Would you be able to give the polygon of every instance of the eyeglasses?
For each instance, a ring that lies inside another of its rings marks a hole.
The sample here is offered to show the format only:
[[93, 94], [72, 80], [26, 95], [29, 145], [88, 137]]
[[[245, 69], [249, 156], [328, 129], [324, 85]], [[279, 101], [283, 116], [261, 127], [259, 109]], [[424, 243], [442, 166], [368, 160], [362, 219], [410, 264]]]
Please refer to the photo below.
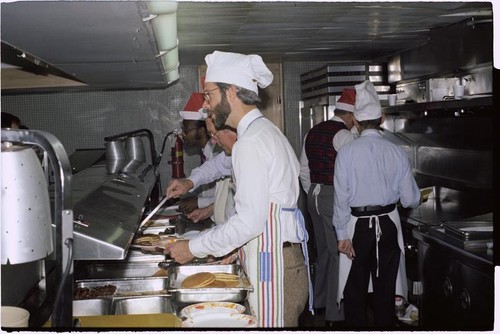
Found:
[[204, 91], [203, 95], [206, 102], [209, 103], [210, 101], [210, 92], [214, 91], [215, 90], [220, 89], [220, 87], [215, 87], [215, 88], [210, 90]]
[[193, 127], [195, 128], [183, 129], [182, 128], [182, 132], [185, 134], [189, 134], [188, 133], [193, 130], [197, 130], [199, 128]]

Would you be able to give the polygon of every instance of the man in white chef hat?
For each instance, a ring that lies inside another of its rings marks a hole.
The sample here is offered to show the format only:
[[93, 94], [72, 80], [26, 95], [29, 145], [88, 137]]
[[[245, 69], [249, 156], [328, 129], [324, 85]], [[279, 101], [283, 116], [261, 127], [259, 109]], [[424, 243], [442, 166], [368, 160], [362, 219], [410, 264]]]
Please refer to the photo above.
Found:
[[[297, 207], [299, 192], [299, 162], [289, 142], [279, 129], [260, 112], [256, 105], [261, 101], [258, 94], [258, 88], [264, 88], [272, 82], [273, 76], [260, 56], [215, 51], [206, 56], [207, 70], [204, 88], [205, 106], [218, 129], [225, 125], [237, 129], [238, 138], [232, 150], [232, 167], [236, 189], [234, 200], [236, 213], [225, 222], [189, 241], [176, 242], [170, 246], [170, 256], [180, 263], [185, 263], [195, 257], [204, 257], [208, 255], [223, 256], [239, 248], [239, 258], [252, 284], [254, 291], [248, 295], [251, 311], [257, 318], [259, 327], [292, 327], [298, 325], [298, 319], [307, 301], [310, 287], [307, 251], [307, 234], [301, 212]], [[167, 187], [167, 195], [176, 196], [184, 191], [178, 184]]]
[[332, 222], [336, 229], [340, 259], [338, 304], [343, 297], [346, 325], [358, 328], [367, 326], [366, 311], [366, 292], [373, 290], [373, 308], [374, 326], [381, 328], [391, 328], [395, 322], [395, 295], [407, 296], [406, 278], [403, 243], [400, 220], [396, 205], [398, 200], [403, 207], [417, 207], [420, 202], [420, 192], [415, 180], [407, 153], [401, 148], [384, 138], [379, 130], [384, 119], [378, 96], [373, 85], [369, 80], [355, 86], [356, 92], [356, 101], [354, 109], [355, 125], [360, 133], [359, 138], [345, 145], [339, 150], [335, 164], [334, 187], [334, 213]]
[[[204, 97], [203, 93], [193, 92], [183, 109], [179, 113], [182, 118], [182, 130], [183, 140], [186, 145], [199, 151], [201, 163], [211, 159], [222, 151], [217, 146], [212, 144], [205, 122], [208, 113], [203, 109]], [[215, 182], [211, 182], [200, 187], [186, 198], [183, 198], [179, 205], [179, 210], [185, 214], [189, 214], [194, 210], [201, 208], [206, 208], [214, 203], [215, 189]]]

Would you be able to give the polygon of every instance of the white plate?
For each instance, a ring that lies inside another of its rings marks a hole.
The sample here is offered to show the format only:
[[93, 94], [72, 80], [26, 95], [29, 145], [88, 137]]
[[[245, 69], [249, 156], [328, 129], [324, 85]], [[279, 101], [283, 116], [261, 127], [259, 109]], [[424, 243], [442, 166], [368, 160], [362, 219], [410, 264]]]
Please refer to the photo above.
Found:
[[189, 318], [182, 322], [182, 327], [217, 328], [240, 328], [257, 327], [257, 321], [255, 317], [249, 315], [236, 313], [209, 313], [205, 314], [202, 314]]
[[181, 310], [181, 317], [185, 317], [188, 318], [196, 316], [205, 314], [224, 313], [238, 313], [242, 314], [246, 308], [242, 305], [236, 303], [228, 302], [206, 302], [204, 303], [199, 303], [190, 305], [186, 307]]
[[[170, 219], [154, 219], [150, 225], [147, 227], [160, 227], [173, 226], [171, 225], [170, 224]], [[174, 225], [173, 227], [175, 227]]]

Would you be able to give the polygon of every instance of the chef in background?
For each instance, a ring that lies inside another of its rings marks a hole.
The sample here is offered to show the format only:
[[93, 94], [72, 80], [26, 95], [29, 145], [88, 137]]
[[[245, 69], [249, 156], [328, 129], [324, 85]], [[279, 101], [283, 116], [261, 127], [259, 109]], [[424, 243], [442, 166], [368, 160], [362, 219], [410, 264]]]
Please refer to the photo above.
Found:
[[21, 121], [18, 117], [9, 113], [3, 112], [0, 113], [1, 121], [1, 128], [22, 129], [26, 129], [28, 128], [22, 126]]
[[[196, 257], [211, 255], [219, 257], [241, 247], [240, 260], [255, 290], [248, 295], [251, 312], [257, 317], [259, 327], [294, 327], [298, 325], [298, 317], [303, 312], [308, 296], [307, 234], [302, 215], [297, 207], [299, 192], [299, 162], [288, 140], [275, 125], [262, 115], [256, 106], [260, 101], [257, 87], [264, 88], [272, 82], [273, 76], [260, 56], [215, 51], [206, 56], [207, 70], [204, 88], [206, 102], [204, 106], [211, 114], [217, 130], [226, 125], [237, 129], [238, 139], [232, 150], [232, 164], [236, 186], [235, 201], [236, 213], [226, 222], [211, 229], [188, 241], [179, 241], [169, 246], [170, 257], [182, 264]], [[171, 185], [167, 188], [167, 196], [176, 196], [178, 189]]]
[[360, 133], [359, 138], [345, 145], [339, 150], [335, 164], [334, 187], [334, 214], [332, 222], [336, 229], [340, 258], [338, 304], [343, 297], [346, 325], [351, 327], [362, 328], [368, 325], [366, 315], [366, 299], [369, 285], [373, 287], [373, 317], [374, 325], [379, 328], [391, 328], [395, 321], [395, 295], [407, 296], [404, 249], [401, 225], [396, 203], [399, 201], [403, 207], [417, 208], [420, 202], [420, 192], [414, 177], [407, 152], [381, 136], [379, 129], [384, 120], [378, 96], [371, 81], [366, 81], [355, 86], [356, 92], [356, 101], [354, 111], [354, 122]]
[[[202, 93], [194, 92], [191, 95], [183, 111], [178, 112], [183, 119], [182, 123], [183, 139], [186, 146], [198, 149], [200, 156], [200, 164], [202, 164], [207, 160], [211, 159], [220, 152], [219, 148], [211, 142], [206, 126], [205, 121], [207, 114], [203, 109], [204, 98]], [[215, 191], [215, 182], [204, 185], [179, 202], [179, 211], [187, 214], [191, 213], [194, 209], [203, 208], [207, 207], [213, 204]]]
[[[234, 203], [234, 191], [231, 180], [231, 176], [223, 176], [216, 181], [214, 199], [214, 203], [204, 208], [199, 208], [192, 211], [187, 217], [196, 222], [209, 218], [211, 218], [217, 224], [223, 223], [230, 217], [235, 214]], [[209, 116], [205, 121], [207, 129], [213, 143], [221, 147], [225, 155], [231, 156], [233, 147], [237, 139], [236, 130], [227, 126], [219, 131], [216, 130], [212, 120]], [[203, 168], [210, 165], [206, 163], [193, 171], [188, 179], [180, 180], [177, 182], [188, 182], [189, 178], [194, 177], [196, 177], [196, 173], [201, 172]]]
[[354, 140], [354, 135], [350, 131], [353, 126], [353, 115], [356, 93], [353, 88], [345, 88], [335, 105], [334, 116], [330, 119], [319, 123], [310, 129], [306, 135], [300, 160], [301, 165], [300, 174], [300, 179], [304, 190], [307, 194], [307, 204], [313, 227], [317, 255], [314, 264], [314, 309], [324, 309], [327, 327], [334, 326], [339, 326], [344, 319], [343, 307], [337, 307], [337, 299], [339, 260], [336, 232], [332, 224], [333, 208], [333, 182], [335, 158], [340, 147], [346, 143]]

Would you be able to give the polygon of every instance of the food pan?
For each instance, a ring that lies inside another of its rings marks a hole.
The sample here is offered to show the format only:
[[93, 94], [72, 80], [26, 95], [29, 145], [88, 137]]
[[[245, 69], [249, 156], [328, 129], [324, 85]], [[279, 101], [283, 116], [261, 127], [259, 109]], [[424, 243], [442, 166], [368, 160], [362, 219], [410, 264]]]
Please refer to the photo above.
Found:
[[153, 220], [149, 221], [140, 229], [143, 234], [174, 234], [175, 232], [175, 224], [171, 224], [171, 220], [169, 219], [156, 219], [158, 220]]
[[[99, 279], [89, 280], [77, 280], [75, 283], [75, 299], [86, 299], [84, 295], [82, 298], [82, 291], [90, 291], [93, 298], [110, 298], [130, 296], [162, 295], [167, 295], [168, 279], [164, 277], [156, 277], [152, 278], [134, 278], [110, 280]], [[106, 293], [99, 294], [103, 288], [103, 287], [108, 288]], [[115, 292], [109, 293], [112, 287]]]
[[463, 240], [471, 240], [492, 239], [493, 233], [493, 226], [492, 222], [476, 221], [448, 221], [443, 224], [444, 230], [445, 228], [445, 233], [459, 238]]
[[[246, 274], [240, 265], [234, 264], [228, 265], [188, 265], [169, 267], [169, 281], [168, 292], [172, 294], [172, 297], [175, 301], [183, 303], [210, 302], [218, 301], [239, 302], [246, 300], [249, 292], [253, 291], [253, 288], [249, 282]], [[182, 288], [180, 283], [187, 277], [193, 274], [202, 272], [210, 272], [212, 273], [221, 272], [239, 275], [239, 283], [238, 287], [230, 288], [227, 287], [223, 288], [208, 287], [196, 288]]]
[[141, 314], [175, 313], [170, 298], [166, 296], [152, 296], [150, 297], [144, 297], [128, 298], [114, 299], [113, 304], [114, 314], [118, 315]]
[[153, 277], [160, 269], [157, 262], [111, 262], [107, 261], [106, 263], [101, 262], [84, 265], [78, 268], [78, 271], [75, 271], [75, 279], [79, 280], [84, 279], [109, 279], [132, 278], [138, 278]]
[[73, 316], [91, 316], [108, 315], [110, 314], [111, 300], [109, 299], [88, 299], [84, 300], [73, 300]]
[[138, 249], [129, 249], [127, 256], [125, 260], [125, 261], [130, 262], [153, 262], [168, 261], [172, 261], [169, 256], [159, 252], [154, 254], [146, 252], [144, 252]]

